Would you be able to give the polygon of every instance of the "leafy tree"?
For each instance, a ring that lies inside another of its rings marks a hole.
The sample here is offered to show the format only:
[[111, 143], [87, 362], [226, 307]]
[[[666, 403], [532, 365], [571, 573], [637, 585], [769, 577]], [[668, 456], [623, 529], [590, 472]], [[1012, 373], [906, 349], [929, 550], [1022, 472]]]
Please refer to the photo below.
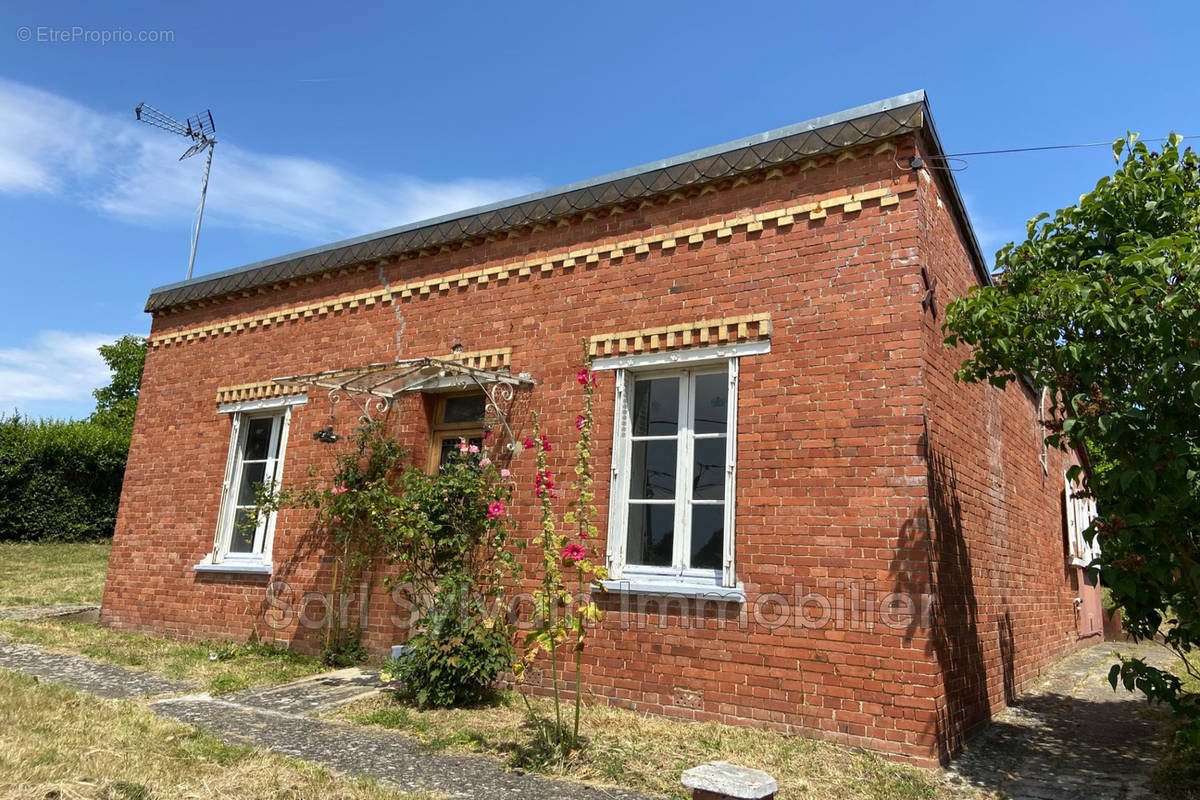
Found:
[[112, 378], [109, 384], [92, 392], [98, 405], [90, 418], [94, 422], [121, 431], [131, 433], [148, 345], [143, 337], [126, 334], [111, 344], [99, 346], [99, 351], [112, 373]]
[[[1103, 553], [1096, 564], [1122, 610], [1126, 629], [1137, 638], [1159, 640], [1183, 657], [1184, 668], [1196, 678], [1198, 665], [1187, 660], [1200, 642], [1200, 159], [1173, 134], [1159, 154], [1132, 136], [1113, 143], [1118, 169], [1072, 206], [1029, 221], [1025, 242], [1006, 245], [997, 255], [998, 285], [977, 288], [947, 308], [947, 345], [968, 344], [974, 349], [957, 374], [962, 381], [989, 381], [998, 386], [1022, 378], [1050, 395], [1050, 445], [1086, 447], [1094, 469], [1082, 477], [1085, 492], [1096, 498], [1100, 515], [1085, 535], [1100, 536]], [[1109, 679], [1168, 703], [1191, 724], [1184, 729], [1200, 743], [1200, 697], [1187, 692], [1179, 677], [1134, 658], [1114, 666]]]

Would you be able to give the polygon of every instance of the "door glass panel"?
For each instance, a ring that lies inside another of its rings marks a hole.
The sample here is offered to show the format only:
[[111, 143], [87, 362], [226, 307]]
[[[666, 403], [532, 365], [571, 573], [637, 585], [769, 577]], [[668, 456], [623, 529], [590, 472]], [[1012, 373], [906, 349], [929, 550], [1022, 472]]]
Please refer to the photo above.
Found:
[[482, 421], [485, 414], [485, 396], [481, 395], [474, 395], [445, 398], [442, 423], [447, 424], [458, 424]]
[[726, 433], [728, 413], [727, 403], [728, 399], [728, 373], [721, 373], [697, 375], [695, 379], [694, 419], [694, 429], [696, 434], [713, 433]]
[[675, 497], [678, 447], [676, 440], [656, 440], [631, 443], [631, 464], [630, 497], [634, 499], [670, 499]]
[[255, 533], [255, 528], [249, 510], [239, 509], [235, 513], [234, 527], [231, 534], [229, 551], [233, 553], [253, 553], [253, 541]]
[[259, 460], [267, 458], [269, 451], [273, 418], [255, 418], [249, 420], [244, 456], [245, 460]]
[[[456, 452], [462, 437], [458, 436], [442, 438], [440, 444], [438, 465], [439, 469], [445, 466], [449, 461], [452, 455]], [[472, 444], [482, 448], [483, 442], [482, 437], [466, 437], [468, 444]], [[481, 457], [475, 454], [473, 458], [477, 460]]]
[[699, 439], [694, 440], [693, 499], [702, 500], [723, 500], [725, 494], [726, 440], [724, 436], [719, 438]]
[[674, 541], [674, 504], [655, 505], [631, 504], [629, 508], [629, 516], [627, 546], [627, 562], [631, 564], [668, 567], [672, 565]]
[[679, 377], [637, 380], [634, 385], [633, 416], [633, 436], [675, 436], [678, 429], [679, 405]]
[[243, 465], [242, 480], [238, 495], [237, 506], [252, 506], [256, 504], [255, 494], [257, 486], [261, 485], [264, 481], [267, 466], [265, 461], [247, 463]]
[[690, 567], [700, 569], [722, 569], [724, 543], [724, 504], [714, 504], [712, 505], [692, 505], [691, 555]]

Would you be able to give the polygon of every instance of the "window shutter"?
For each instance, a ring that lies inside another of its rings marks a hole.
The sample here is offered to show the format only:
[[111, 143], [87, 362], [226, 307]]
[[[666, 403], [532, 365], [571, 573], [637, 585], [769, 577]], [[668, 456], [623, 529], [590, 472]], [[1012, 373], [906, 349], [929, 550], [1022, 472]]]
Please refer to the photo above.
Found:
[[724, 516], [724, 528], [725, 532], [722, 577], [722, 586], [733, 587], [736, 583], [735, 562], [736, 474], [738, 429], [737, 425], [739, 362], [738, 358], [729, 358], [728, 363], [727, 426], [726, 433], [726, 470]]
[[213, 548], [213, 559], [215, 563], [220, 563], [227, 553], [229, 538], [227, 531], [230, 526], [226, 526], [226, 520], [230, 515], [230, 507], [233, 476], [240, 440], [240, 432], [243, 415], [235, 412], [232, 416], [232, 427], [224, 478], [222, 485], [221, 496], [218, 519]]
[[631, 412], [629, 405], [631, 378], [624, 369], [617, 369], [616, 374], [616, 387], [614, 409], [613, 442], [610, 473], [607, 555], [609, 573], [612, 578], [620, 578], [625, 560], [625, 540], [627, 505], [624, 501], [628, 493], [627, 483], [628, 479], [627, 461], [628, 439]]
[[1087, 523], [1081, 530], [1081, 536], [1084, 540], [1084, 544], [1086, 548], [1085, 556], [1088, 564], [1099, 557], [1101, 553], [1099, 539], [1097, 538], [1089, 542], [1083, 533], [1092, 523], [1098, 515], [1097, 505], [1094, 499], [1089, 498], [1086, 502]]
[[1076, 504], [1073, 496], [1072, 485], [1065, 470], [1063, 474], [1064, 484], [1064, 493], [1066, 517], [1066, 532], [1069, 552], [1068, 557], [1071, 564], [1075, 564], [1078, 557], [1077, 546]]

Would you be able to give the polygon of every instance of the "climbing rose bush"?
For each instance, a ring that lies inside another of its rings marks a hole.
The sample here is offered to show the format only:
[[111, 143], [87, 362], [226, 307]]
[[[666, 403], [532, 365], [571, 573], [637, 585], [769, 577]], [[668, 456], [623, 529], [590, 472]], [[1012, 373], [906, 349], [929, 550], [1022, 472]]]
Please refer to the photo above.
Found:
[[506, 470], [496, 465], [487, 449], [463, 442], [435, 475], [413, 468], [403, 475], [399, 502], [393, 510], [384, 547], [390, 562], [400, 569], [392, 582], [412, 605], [415, 619], [404, 655], [385, 664], [385, 679], [398, 678], [409, 695], [421, 706], [449, 706], [476, 703], [489, 691], [499, 674], [510, 667], [514, 656], [512, 629], [503, 612], [501, 598], [504, 582], [516, 577], [515, 557], [509, 542], [513, 526], [509, 510], [513, 489]]

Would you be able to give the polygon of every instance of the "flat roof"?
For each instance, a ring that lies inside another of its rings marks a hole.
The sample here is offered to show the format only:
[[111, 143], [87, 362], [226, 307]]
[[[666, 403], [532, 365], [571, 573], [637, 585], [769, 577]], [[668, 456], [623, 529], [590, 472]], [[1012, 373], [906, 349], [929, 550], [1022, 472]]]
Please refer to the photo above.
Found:
[[[929, 114], [926, 92], [919, 90], [676, 156], [577, 182], [340, 241], [155, 288], [151, 291], [144, 310], [153, 311], [191, 302], [431, 246], [435, 246], [648, 196], [849, 147], [859, 146], [925, 128], [939, 153], [942, 149]], [[987, 272], [952, 176], [948, 178], [983, 274]]]

